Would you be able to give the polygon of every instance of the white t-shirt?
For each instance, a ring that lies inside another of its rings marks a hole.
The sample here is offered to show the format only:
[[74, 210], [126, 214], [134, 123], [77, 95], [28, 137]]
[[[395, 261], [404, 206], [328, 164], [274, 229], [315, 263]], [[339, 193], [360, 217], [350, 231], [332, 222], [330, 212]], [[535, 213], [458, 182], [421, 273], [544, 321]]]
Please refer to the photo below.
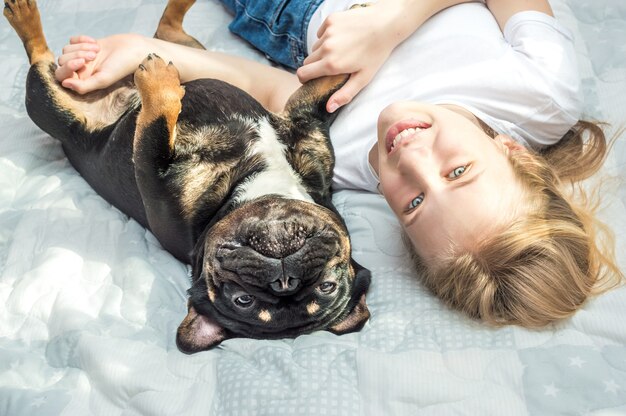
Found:
[[[448, 8], [432, 17], [395, 49], [372, 81], [341, 111], [331, 127], [330, 134], [336, 157], [333, 189], [360, 189], [376, 192], [377, 180], [368, 163], [368, 153], [377, 140], [377, 117], [384, 108], [393, 102], [413, 100], [434, 104], [455, 104], [465, 108], [481, 119], [497, 132], [507, 134], [526, 146], [536, 148], [556, 143], [579, 118], [582, 106], [579, 88], [579, 77], [571, 34], [552, 17], [540, 12], [526, 11], [515, 14], [507, 22], [503, 33], [493, 16], [483, 3], [467, 3]], [[331, 13], [349, 8], [355, 1], [327, 0], [318, 8], [309, 25], [307, 42], [309, 50], [317, 39], [316, 33], [323, 20]]]

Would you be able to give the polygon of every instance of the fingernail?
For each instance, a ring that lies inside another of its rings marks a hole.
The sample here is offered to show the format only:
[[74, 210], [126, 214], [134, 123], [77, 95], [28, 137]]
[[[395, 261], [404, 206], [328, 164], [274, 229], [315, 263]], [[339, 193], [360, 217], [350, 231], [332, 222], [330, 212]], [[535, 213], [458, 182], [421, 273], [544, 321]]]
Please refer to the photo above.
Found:
[[339, 107], [339, 105], [335, 102], [331, 102], [328, 107], [328, 111], [331, 113], [334, 113]]
[[94, 52], [89, 52], [86, 54], [86, 58], [89, 59], [95, 59], [96, 57], [96, 53]]

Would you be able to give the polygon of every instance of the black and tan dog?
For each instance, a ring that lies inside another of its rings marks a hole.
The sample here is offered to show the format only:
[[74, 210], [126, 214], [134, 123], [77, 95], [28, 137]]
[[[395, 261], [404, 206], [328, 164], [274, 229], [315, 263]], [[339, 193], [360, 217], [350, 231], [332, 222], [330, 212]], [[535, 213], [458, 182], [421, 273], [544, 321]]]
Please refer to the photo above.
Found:
[[[35, 0], [6, 0], [4, 13], [24, 44], [31, 66], [27, 79], [26, 104], [29, 116], [39, 127], [60, 141], [70, 162], [100, 195], [153, 232], [163, 246], [179, 259], [192, 264], [192, 286], [189, 290], [188, 314], [179, 327], [176, 341], [180, 350], [189, 353], [207, 349], [230, 337], [273, 338], [287, 337], [324, 329], [340, 334], [360, 329], [369, 317], [365, 299], [371, 275], [351, 259], [351, 248], [345, 225], [331, 204], [330, 186], [334, 160], [327, 133], [332, 116], [325, 111], [325, 100], [345, 82], [345, 77], [324, 78], [304, 85], [291, 97], [283, 114], [271, 114], [242, 90], [216, 80], [198, 80], [181, 87], [176, 68], [150, 54], [130, 79], [103, 91], [80, 96], [62, 88], [54, 79], [54, 56], [47, 46]], [[172, 31], [194, 0], [170, 1], [156, 36], [181, 43], [197, 43], [180, 29]]]

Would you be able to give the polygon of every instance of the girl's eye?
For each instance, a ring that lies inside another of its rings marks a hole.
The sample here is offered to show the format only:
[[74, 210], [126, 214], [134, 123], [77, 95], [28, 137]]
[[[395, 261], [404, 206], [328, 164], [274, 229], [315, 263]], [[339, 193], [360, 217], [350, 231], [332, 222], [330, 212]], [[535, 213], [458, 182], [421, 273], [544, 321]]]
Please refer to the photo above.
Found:
[[447, 178], [453, 180], [457, 178], [465, 173], [468, 167], [466, 166], [459, 166], [450, 172], [447, 176]]
[[411, 210], [422, 204], [422, 203], [424, 199], [424, 194], [422, 193], [411, 201], [409, 205], [408, 209]]

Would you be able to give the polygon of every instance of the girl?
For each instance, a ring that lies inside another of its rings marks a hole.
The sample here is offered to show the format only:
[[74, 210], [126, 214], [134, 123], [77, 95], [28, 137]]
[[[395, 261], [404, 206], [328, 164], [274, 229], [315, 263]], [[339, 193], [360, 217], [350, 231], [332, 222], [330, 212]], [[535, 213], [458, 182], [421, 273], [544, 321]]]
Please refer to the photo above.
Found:
[[[348, 83], [328, 100], [328, 112], [345, 105], [330, 130], [336, 157], [334, 188], [381, 192], [403, 227], [424, 285], [450, 306], [489, 323], [538, 327], [573, 314], [591, 294], [622, 279], [609, 251], [596, 244], [597, 223], [590, 208], [576, 202], [566, 187], [592, 175], [601, 165], [608, 149], [605, 137], [598, 125], [580, 120], [579, 82], [571, 35], [555, 21], [547, 0], [491, 0], [479, 2], [420, 0], [382, 0], [367, 7], [351, 8], [353, 2], [344, 0], [277, 1], [276, 8], [265, 2], [223, 1], [236, 15], [230, 28], [283, 65], [300, 68], [295, 73], [238, 58], [133, 35], [118, 35], [96, 41], [86, 37], [73, 38], [60, 58], [56, 77], [67, 87], [82, 93], [105, 87], [130, 74], [150, 51], [174, 62], [183, 82], [203, 77], [219, 78], [246, 90], [270, 110], [279, 111], [302, 80], [338, 73], [351, 73]], [[194, 1], [170, 1], [169, 7], [189, 7]], [[168, 25], [167, 10], [161, 24]]]

